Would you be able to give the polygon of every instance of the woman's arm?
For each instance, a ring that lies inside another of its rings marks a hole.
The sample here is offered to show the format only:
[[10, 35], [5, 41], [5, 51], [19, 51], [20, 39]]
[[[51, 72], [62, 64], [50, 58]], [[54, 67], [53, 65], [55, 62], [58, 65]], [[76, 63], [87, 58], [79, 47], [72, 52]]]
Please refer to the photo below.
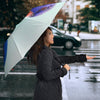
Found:
[[55, 59], [61, 64], [66, 64], [78, 62], [84, 62], [90, 59], [92, 59], [96, 57], [96, 56], [91, 57], [87, 55], [84, 54], [72, 56], [58, 56], [56, 52], [53, 50], [54, 56], [55, 54]]
[[87, 61], [86, 55], [80, 54], [82, 55], [69, 56], [58, 56], [58, 59], [60, 59], [61, 63], [65, 64], [68, 63], [66, 64], [78, 62], [83, 62]]

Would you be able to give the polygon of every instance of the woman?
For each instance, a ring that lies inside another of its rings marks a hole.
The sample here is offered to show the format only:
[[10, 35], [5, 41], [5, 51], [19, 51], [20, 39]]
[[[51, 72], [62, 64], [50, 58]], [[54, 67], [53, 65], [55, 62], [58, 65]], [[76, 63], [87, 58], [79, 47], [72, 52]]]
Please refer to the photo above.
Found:
[[62, 88], [61, 84], [60, 77], [62, 77], [68, 73], [66, 72], [70, 70], [70, 68], [68, 64], [69, 63], [79, 62], [83, 62], [87, 60], [86, 57], [89, 59], [93, 58], [95, 57], [91, 57], [84, 55], [80, 55], [69, 57], [65, 56], [61, 56], [63, 57], [57, 55], [56, 52], [51, 49], [50, 50], [50, 45], [54, 43], [53, 39], [54, 37], [50, 28], [47, 28], [47, 29], [43, 34], [33, 46], [30, 50], [28, 57], [28, 61], [29, 60], [34, 63], [37, 67], [37, 78], [38, 78], [34, 94], [34, 100], [62, 100]]

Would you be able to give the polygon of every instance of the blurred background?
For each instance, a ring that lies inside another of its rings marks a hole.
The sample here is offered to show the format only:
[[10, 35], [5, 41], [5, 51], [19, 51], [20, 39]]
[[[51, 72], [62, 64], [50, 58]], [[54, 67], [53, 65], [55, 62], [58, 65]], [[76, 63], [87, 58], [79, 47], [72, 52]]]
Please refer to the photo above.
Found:
[[100, 26], [99, 22], [100, 18], [100, 9], [99, 4], [100, 6], [100, 1], [98, 0], [0, 0], [0, 28], [3, 27], [11, 28], [13, 29], [16, 25], [17, 24], [23, 19], [32, 8], [38, 6], [46, 4], [54, 3], [62, 1], [65, 1], [65, 4], [63, 8], [57, 15], [55, 19], [52, 24], [56, 26], [58, 28], [64, 29], [64, 24], [66, 23], [68, 24], [69, 22], [73, 24], [73, 28], [74, 30], [77, 26], [77, 24], [80, 24], [81, 26], [81, 30], [83, 31], [96, 32], [100, 32]]

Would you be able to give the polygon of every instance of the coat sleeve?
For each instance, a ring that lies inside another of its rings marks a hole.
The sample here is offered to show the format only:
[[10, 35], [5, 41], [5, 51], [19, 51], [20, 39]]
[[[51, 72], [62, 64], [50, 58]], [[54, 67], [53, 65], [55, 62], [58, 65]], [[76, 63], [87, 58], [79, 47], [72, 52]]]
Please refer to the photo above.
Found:
[[87, 61], [86, 56], [87, 55], [80, 54], [82, 55], [69, 56], [58, 56], [59, 60], [60, 58], [61, 63], [65, 64], [68, 63], [66, 64], [78, 62], [83, 62]]
[[78, 62], [83, 62], [87, 61], [86, 56], [85, 54], [78, 55], [72, 56], [58, 56], [56, 52], [53, 50], [53, 52], [56, 58], [60, 63], [61, 64], [66, 64]]
[[67, 70], [65, 68], [55, 69], [56, 70], [52, 69], [52, 64], [53, 56], [51, 52], [49, 51], [44, 50], [44, 52], [43, 50], [39, 59], [39, 67], [41, 67], [41, 71], [40, 71], [43, 78], [43, 79], [48, 80], [57, 79], [55, 78], [63, 77], [66, 73], [67, 75]]

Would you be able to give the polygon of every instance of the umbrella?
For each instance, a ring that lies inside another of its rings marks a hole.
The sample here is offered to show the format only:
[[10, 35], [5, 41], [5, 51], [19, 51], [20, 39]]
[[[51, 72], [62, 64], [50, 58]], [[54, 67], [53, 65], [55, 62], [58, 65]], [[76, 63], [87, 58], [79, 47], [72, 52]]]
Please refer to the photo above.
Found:
[[5, 43], [4, 50], [5, 55], [4, 58], [5, 66], [4, 68], [5, 72], [5, 76], [7, 76], [7, 75], [12, 68], [22, 59], [23, 59], [25, 55], [32, 46], [38, 39], [51, 23], [58, 12], [62, 7], [64, 4], [64, 2], [59, 2], [61, 3], [57, 3], [49, 4], [33, 8], [22, 21], [18, 24], [14, 30], [11, 35]]

